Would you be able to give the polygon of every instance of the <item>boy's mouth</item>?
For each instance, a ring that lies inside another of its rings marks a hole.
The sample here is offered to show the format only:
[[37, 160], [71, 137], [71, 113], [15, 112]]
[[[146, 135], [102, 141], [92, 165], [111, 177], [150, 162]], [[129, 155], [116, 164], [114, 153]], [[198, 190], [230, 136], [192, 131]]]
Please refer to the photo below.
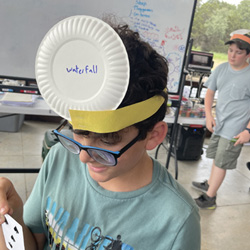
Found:
[[99, 173], [106, 171], [108, 167], [103, 165], [101, 166], [96, 166], [92, 164], [88, 163], [87, 165], [90, 171], [91, 169], [92, 172]]

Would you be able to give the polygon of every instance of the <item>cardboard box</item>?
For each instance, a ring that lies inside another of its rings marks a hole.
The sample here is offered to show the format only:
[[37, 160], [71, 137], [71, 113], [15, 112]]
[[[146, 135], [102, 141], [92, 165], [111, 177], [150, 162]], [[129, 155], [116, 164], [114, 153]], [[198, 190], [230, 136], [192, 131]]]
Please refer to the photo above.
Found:
[[22, 125], [24, 120], [25, 115], [23, 114], [14, 114], [0, 113], [0, 132], [18, 132]]

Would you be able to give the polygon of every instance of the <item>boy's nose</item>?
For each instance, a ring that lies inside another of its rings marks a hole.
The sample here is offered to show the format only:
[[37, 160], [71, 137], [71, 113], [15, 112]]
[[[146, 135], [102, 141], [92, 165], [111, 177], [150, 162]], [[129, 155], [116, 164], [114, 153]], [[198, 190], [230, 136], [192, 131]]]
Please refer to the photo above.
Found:
[[79, 158], [81, 162], [86, 163], [92, 161], [94, 161], [87, 152], [88, 151], [82, 150], [81, 151], [79, 155]]

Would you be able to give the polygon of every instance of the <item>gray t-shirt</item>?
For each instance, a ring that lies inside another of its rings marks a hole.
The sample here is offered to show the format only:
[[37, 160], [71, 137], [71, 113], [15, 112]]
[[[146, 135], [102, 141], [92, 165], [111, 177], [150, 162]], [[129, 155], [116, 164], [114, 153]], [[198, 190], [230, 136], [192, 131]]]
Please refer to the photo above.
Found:
[[87, 166], [79, 160], [79, 156], [70, 153], [59, 144], [53, 146], [46, 158], [32, 192], [24, 207], [24, 220], [27, 226], [35, 233], [44, 233], [47, 238], [44, 250], [55, 249], [61, 250], [66, 249], [72, 250], [97, 249], [102, 250], [106, 249], [121, 250], [176, 250], [185, 249], [200, 250], [200, 219], [197, 206], [194, 201], [184, 188], [170, 175], [165, 167], [154, 161], [153, 179], [150, 184], [140, 189], [130, 192], [111, 192], [102, 188], [90, 177]]
[[216, 126], [214, 130], [214, 134], [219, 135], [224, 138], [231, 140], [235, 136], [244, 130], [248, 123], [250, 118], [250, 65], [243, 69], [238, 71], [232, 69], [229, 63], [223, 63], [214, 70], [209, 78], [205, 84], [205, 86], [214, 91], [218, 90], [218, 97], [216, 105]]

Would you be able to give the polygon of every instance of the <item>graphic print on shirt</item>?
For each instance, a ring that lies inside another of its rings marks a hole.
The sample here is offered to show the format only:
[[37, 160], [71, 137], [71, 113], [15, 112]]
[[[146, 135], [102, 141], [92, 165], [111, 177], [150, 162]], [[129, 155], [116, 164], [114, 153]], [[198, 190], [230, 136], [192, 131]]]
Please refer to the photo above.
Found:
[[110, 236], [104, 235], [100, 227], [96, 226], [92, 226], [88, 224], [83, 224], [79, 225], [79, 219], [75, 218], [70, 225], [67, 224], [70, 216], [70, 213], [64, 209], [62, 207], [58, 208], [56, 202], [52, 202], [51, 198], [48, 196], [45, 213], [46, 223], [48, 233], [49, 245], [51, 249], [60, 250], [125, 250], [134, 250], [134, 248], [122, 242], [122, 236], [118, 234], [115, 239]]
[[115, 240], [108, 236], [102, 236], [101, 233], [101, 229], [98, 227], [96, 227], [92, 229], [91, 234], [91, 244], [84, 250], [89, 250], [98, 249], [98, 246], [103, 242], [101, 241], [108, 240], [110, 243], [105, 247], [104, 245], [104, 249], [109, 250], [122, 250], [122, 244], [121, 237], [122, 236], [118, 235], [116, 240]]

